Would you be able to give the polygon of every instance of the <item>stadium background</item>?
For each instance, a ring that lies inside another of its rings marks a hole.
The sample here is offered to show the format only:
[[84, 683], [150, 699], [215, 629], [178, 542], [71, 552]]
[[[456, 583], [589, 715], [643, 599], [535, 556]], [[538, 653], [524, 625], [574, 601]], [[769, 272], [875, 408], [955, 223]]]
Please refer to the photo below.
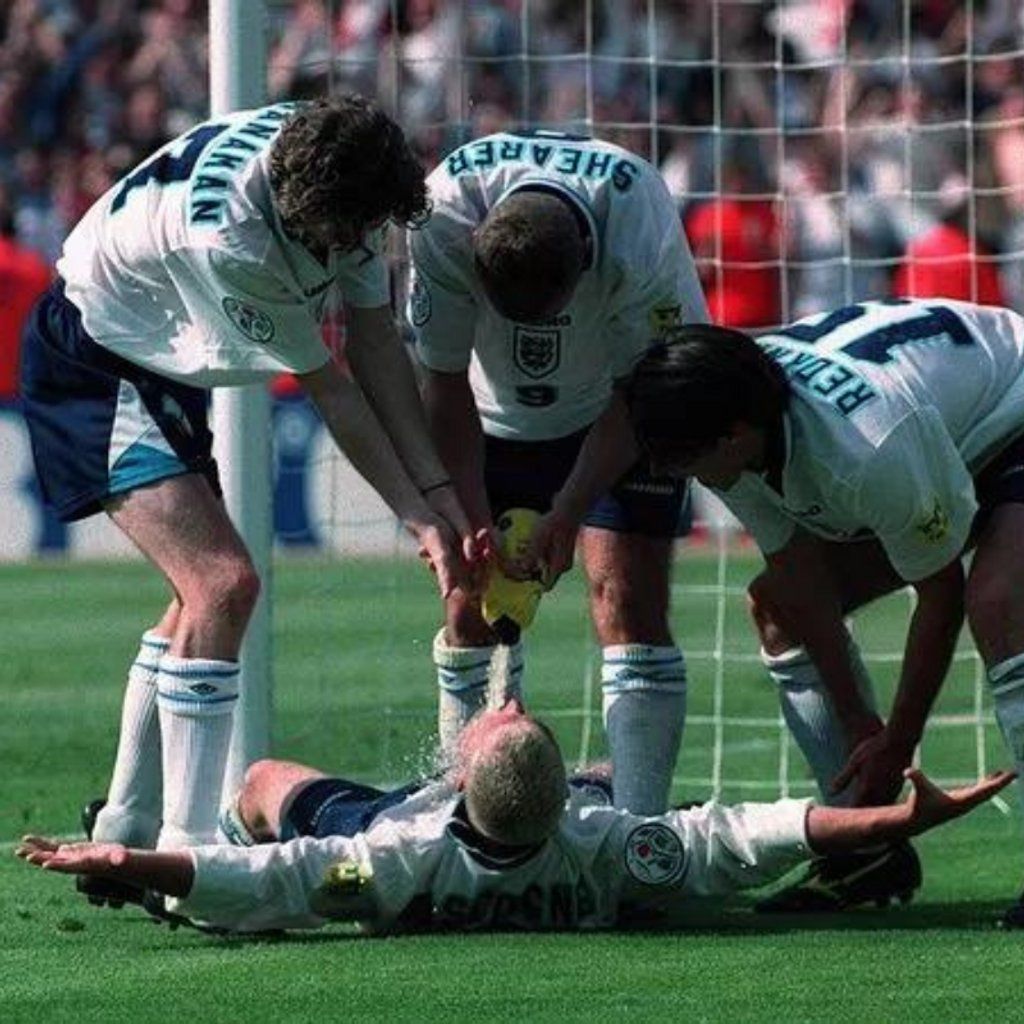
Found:
[[[1014, 0], [674, 0], [298, 0], [292, 4], [270, 1], [270, 98], [298, 98], [349, 87], [378, 97], [399, 116], [428, 167], [467, 138], [517, 124], [584, 131], [622, 144], [658, 164], [678, 202], [716, 320], [756, 330], [863, 298], [895, 294], [944, 295], [1024, 307], [1024, 69], [1020, 4]], [[0, 560], [61, 549], [91, 557], [126, 553], [127, 547], [101, 521], [65, 531], [39, 507], [13, 392], [19, 323], [69, 230], [88, 206], [128, 168], [208, 113], [206, 4], [191, 0], [8, 0], [0, 9], [0, 306], [0, 493], [9, 519], [0, 541]], [[320, 430], [285, 380], [275, 386], [276, 535], [280, 545], [325, 545], [333, 551], [380, 550], [394, 542], [385, 511], [342, 467], [329, 468]], [[396, 257], [395, 293], [402, 296], [401, 254]]]
[[[1017, 0], [299, 0], [271, 3], [270, 97], [277, 99], [352, 87], [377, 96], [400, 117], [428, 165], [468, 138], [514, 124], [590, 132], [620, 143], [656, 162], [677, 197], [717, 320], [756, 329], [869, 296], [936, 293], [1024, 306], [1024, 16]], [[162, 587], [101, 522], [63, 532], [39, 510], [12, 383], [19, 317], [76, 218], [127, 168], [207, 113], [207, 5], [189, 0], [11, 0], [0, 4], [0, 555], [1, 752], [9, 771], [0, 794], [0, 841], [27, 829], [73, 833], [78, 801], [106, 783], [124, 667], [147, 615], [161, 605]], [[534, 1019], [606, 1019], [625, 1011], [709, 1019], [1007, 1019], [1004, 940], [989, 925], [1019, 883], [1018, 820], [1004, 804], [925, 842], [926, 894], [900, 914], [847, 914], [799, 932], [738, 913], [694, 918], [705, 927], [700, 946], [653, 937], [389, 945], [390, 984], [381, 985], [379, 952], [344, 950], [343, 990], [356, 1017], [459, 1015], [498, 1020], [511, 1004]], [[385, 782], [427, 761], [434, 695], [428, 654], [438, 610], [423, 570], [402, 556], [392, 521], [329, 451], [307, 407], [284, 379], [275, 385], [276, 531], [280, 556], [275, 567], [276, 750]], [[279, 1019], [275, 1005], [308, 1016], [339, 995], [324, 980], [339, 970], [336, 947], [217, 947], [200, 937], [163, 936], [114, 915], [87, 915], [55, 881], [0, 861], [0, 1004], [11, 1019], [149, 1019], [179, 970], [193, 978], [191, 1011], [220, 1019]], [[731, 534], [713, 530], [680, 549], [673, 620], [691, 666], [690, 713], [675, 795], [739, 798], [811, 790], [758, 666], [741, 596], [757, 557]], [[578, 577], [571, 577], [546, 599], [531, 637], [529, 694], [575, 761], [602, 754], [596, 663]], [[968, 778], [1003, 759], [976, 658], [964, 642], [922, 751], [923, 763], [944, 779]], [[897, 597], [856, 623], [886, 699], [902, 640], [907, 600]], [[394, 259], [396, 298], [404, 287], [401, 249]], [[343, 324], [332, 324], [329, 341], [343, 344]]]

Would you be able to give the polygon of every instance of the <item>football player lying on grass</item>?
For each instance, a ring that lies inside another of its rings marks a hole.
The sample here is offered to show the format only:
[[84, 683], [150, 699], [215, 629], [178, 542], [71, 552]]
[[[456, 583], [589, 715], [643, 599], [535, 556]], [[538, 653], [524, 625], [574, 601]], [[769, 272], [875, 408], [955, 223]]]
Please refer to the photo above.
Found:
[[836, 853], [912, 836], [971, 811], [1011, 782], [1012, 772], [999, 772], [975, 784], [944, 793], [916, 769], [907, 769], [912, 792], [903, 803], [885, 807], [831, 808], [793, 799], [725, 806], [715, 802], [646, 819], [610, 806], [608, 789], [599, 772], [567, 782], [561, 752], [548, 729], [513, 703], [478, 716], [463, 733], [456, 767], [441, 781], [388, 793], [332, 778], [297, 764], [266, 760], [253, 765], [225, 825], [236, 844], [163, 851], [138, 850], [111, 843], [61, 843], [28, 835], [18, 848], [18, 857], [47, 870], [107, 877], [166, 895], [169, 911], [201, 924], [239, 931], [321, 926], [330, 920], [355, 921], [374, 931], [427, 926], [451, 927], [597, 928], [670, 917], [695, 896], [722, 895], [768, 883], [813, 854]]

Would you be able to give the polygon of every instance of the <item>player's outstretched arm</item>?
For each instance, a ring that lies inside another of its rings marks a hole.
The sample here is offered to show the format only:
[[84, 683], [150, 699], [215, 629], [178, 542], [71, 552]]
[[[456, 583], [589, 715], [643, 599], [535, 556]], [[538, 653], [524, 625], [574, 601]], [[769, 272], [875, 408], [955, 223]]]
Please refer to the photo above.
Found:
[[46, 870], [68, 874], [98, 876], [129, 883], [171, 896], [184, 897], [191, 890], [194, 878], [193, 861], [186, 850], [164, 851], [138, 850], [115, 843], [78, 842], [62, 843], [42, 837], [24, 836], [14, 853], [23, 860]]
[[974, 784], [945, 791], [932, 783], [920, 769], [912, 768], [904, 772], [913, 788], [905, 801], [899, 804], [879, 807], [843, 808], [813, 806], [809, 809], [806, 823], [808, 842], [819, 853], [841, 852], [911, 837], [966, 814], [995, 795], [1015, 778], [1015, 772], [999, 771]]
[[460, 537], [449, 520], [435, 512], [421, 494], [358, 384], [344, 374], [332, 360], [310, 374], [299, 375], [298, 379], [315, 406], [337, 445], [356, 469], [378, 493], [418, 541], [424, 556], [436, 574], [439, 589], [445, 597], [460, 585], [473, 590], [475, 581], [466, 557], [473, 542], [472, 537]]

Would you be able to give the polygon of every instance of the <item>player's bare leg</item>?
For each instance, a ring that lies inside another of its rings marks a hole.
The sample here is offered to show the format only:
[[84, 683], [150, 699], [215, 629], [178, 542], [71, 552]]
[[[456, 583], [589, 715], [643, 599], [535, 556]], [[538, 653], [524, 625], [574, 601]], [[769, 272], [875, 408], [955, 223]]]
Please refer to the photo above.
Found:
[[[445, 601], [445, 625], [436, 635], [433, 645], [433, 658], [437, 672], [438, 696], [438, 733], [442, 758], [447, 762], [454, 756], [458, 735], [474, 715], [488, 704], [492, 659], [499, 640], [481, 615], [477, 601], [467, 598], [461, 590], [457, 590]], [[522, 696], [523, 657], [521, 643], [516, 643], [509, 650], [501, 694], [495, 694], [495, 703]]]
[[[966, 587], [966, 609], [968, 622], [978, 650], [987, 669], [997, 720], [1018, 774], [1018, 787], [1024, 797], [1024, 785], [1019, 778], [1024, 766], [1024, 596], [1019, 585], [1024, 575], [1024, 504], [1002, 504], [994, 509], [979, 538]], [[1007, 927], [1024, 928], [1024, 900], [1023, 896], [1004, 916], [1003, 922]]]
[[260, 588], [258, 578], [243, 544], [205, 478], [188, 473], [133, 491], [112, 501], [107, 510], [113, 520], [167, 578], [180, 604], [168, 652], [161, 658], [157, 680], [163, 771], [163, 807], [160, 846], [167, 847], [215, 841], [218, 809], [217, 803], [229, 744], [233, 708], [238, 694], [238, 651]]
[[[849, 804], [852, 795], [849, 791], [833, 794], [831, 783], [845, 765], [855, 739], [845, 735], [817, 669], [801, 645], [798, 623], [784, 622], [784, 594], [776, 592], [786, 585], [767, 571], [756, 578], [749, 587], [750, 612], [760, 641], [762, 660], [777, 686], [783, 717], [812, 770], [823, 802], [836, 806]], [[844, 615], [902, 586], [878, 542], [872, 541], [848, 544], [822, 544], [821, 548]], [[847, 639], [851, 663], [865, 704], [874, 711], [876, 706], [872, 684], [855, 641], [849, 635]]]
[[326, 776], [320, 771], [298, 763], [271, 759], [263, 759], [255, 762], [247, 769], [242, 787], [230, 812], [252, 842], [258, 843], [275, 841], [280, 837], [282, 820], [297, 793], [310, 782]]
[[686, 669], [681, 650], [674, 644], [668, 622], [672, 540], [587, 527], [580, 532], [581, 553], [590, 589], [591, 613], [603, 655], [602, 678], [604, 723], [613, 765], [613, 791], [616, 805], [640, 814], [656, 814], [665, 812], [685, 721], [686, 705]]
[[[853, 745], [839, 719], [817, 669], [801, 645], [798, 624], [782, 621], [780, 583], [767, 571], [755, 579], [749, 588], [750, 610], [761, 645], [761, 658], [777, 687], [783, 718], [813, 773], [824, 805], [849, 806], [853, 798], [849, 788], [837, 794], [832, 791], [832, 782], [846, 764]], [[757, 905], [762, 912], [834, 911], [865, 902], [887, 903], [892, 896], [906, 901], [920, 884], [920, 864], [914, 849], [906, 842], [889, 847], [852, 854], [819, 858], [811, 863], [805, 877]], [[903, 586], [877, 541], [821, 545], [844, 615]], [[849, 656], [863, 701], [872, 710], [876, 709], [874, 689], [856, 643], [848, 634]]]

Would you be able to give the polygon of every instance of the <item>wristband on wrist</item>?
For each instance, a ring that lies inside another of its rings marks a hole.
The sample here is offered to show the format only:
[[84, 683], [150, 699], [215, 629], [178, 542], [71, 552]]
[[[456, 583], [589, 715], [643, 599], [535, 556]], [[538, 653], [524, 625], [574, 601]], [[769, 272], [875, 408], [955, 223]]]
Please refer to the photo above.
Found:
[[436, 490], [453, 486], [453, 482], [449, 477], [421, 488], [420, 492], [423, 497]]

